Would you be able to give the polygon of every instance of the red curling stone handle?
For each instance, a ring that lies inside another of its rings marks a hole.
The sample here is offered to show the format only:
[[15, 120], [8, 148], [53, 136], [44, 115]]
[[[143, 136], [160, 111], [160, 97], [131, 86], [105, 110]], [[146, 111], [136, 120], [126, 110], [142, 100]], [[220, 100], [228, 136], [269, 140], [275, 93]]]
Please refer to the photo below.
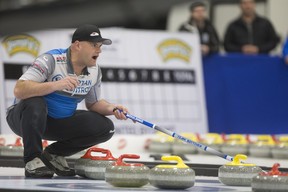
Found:
[[140, 157], [139, 155], [131, 154], [124, 154], [122, 155], [118, 158], [118, 160], [112, 165], [119, 166], [145, 166], [142, 164], [138, 163], [134, 164], [134, 163], [132, 164], [126, 163], [122, 160], [125, 158], [134, 159], [139, 159]]
[[87, 152], [82, 156], [82, 158], [91, 159], [94, 157], [90, 154], [93, 152], [99, 152], [105, 154], [106, 154], [106, 158], [108, 153], [111, 155], [109, 156], [112, 156], [109, 150], [108, 150], [101, 148], [96, 147], [92, 147], [90, 148], [89, 148]]

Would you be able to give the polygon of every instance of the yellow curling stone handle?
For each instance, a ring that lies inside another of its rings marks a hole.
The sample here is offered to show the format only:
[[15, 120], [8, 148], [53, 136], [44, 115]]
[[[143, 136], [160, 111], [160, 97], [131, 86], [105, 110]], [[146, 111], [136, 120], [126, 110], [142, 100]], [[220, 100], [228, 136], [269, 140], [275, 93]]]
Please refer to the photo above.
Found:
[[226, 164], [226, 165], [235, 166], [257, 166], [254, 164], [242, 163], [243, 161], [241, 160], [246, 160], [247, 158], [247, 156], [243, 154], [237, 154], [233, 159], [233, 161], [231, 162]]
[[177, 165], [158, 165], [155, 167], [160, 168], [189, 168], [183, 161], [181, 157], [177, 156], [162, 156], [161, 160], [162, 159], [164, 161], [177, 161]]

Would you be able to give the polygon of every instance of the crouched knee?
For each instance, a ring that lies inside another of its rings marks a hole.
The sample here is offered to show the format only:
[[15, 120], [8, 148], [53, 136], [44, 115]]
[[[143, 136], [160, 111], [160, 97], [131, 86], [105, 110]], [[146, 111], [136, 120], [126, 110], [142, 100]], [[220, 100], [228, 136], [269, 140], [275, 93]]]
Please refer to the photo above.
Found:
[[107, 134], [106, 140], [107, 142], [110, 138], [111, 139], [115, 132], [115, 128], [113, 122], [109, 119], [107, 118], [106, 130], [105, 128], [106, 132], [106, 136]]

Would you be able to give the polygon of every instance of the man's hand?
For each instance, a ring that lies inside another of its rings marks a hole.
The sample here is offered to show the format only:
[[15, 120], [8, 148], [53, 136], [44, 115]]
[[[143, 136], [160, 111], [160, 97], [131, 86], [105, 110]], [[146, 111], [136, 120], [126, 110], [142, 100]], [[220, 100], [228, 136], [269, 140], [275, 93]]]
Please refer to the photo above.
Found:
[[[127, 118], [124, 113], [129, 113], [127, 108], [121, 105], [116, 105], [113, 110], [113, 113], [116, 118], [120, 120], [126, 120]], [[122, 112], [119, 111], [121, 110]]]
[[259, 48], [257, 46], [249, 44], [245, 45], [242, 47], [242, 52], [245, 54], [258, 54], [259, 52]]
[[67, 76], [64, 78], [58, 81], [56, 81], [54, 82], [56, 87], [56, 90], [64, 90], [73, 91], [79, 84], [79, 82], [76, 75], [74, 76]]
[[202, 55], [207, 55], [209, 53], [210, 49], [208, 45], [203, 45], [205, 44], [201, 45], [201, 49]]

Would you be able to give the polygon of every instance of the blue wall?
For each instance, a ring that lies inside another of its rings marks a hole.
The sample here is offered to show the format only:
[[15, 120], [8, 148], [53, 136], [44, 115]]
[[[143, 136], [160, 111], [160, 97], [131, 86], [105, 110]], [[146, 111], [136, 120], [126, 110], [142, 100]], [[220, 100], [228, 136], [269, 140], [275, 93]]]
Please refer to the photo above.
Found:
[[272, 134], [288, 133], [288, 67], [280, 57], [273, 57], [265, 55], [255, 56], [245, 56], [241, 54], [231, 54], [227, 55], [213, 55], [203, 59], [204, 71], [204, 76], [209, 128], [209, 132], [226, 133], [239, 133]]

